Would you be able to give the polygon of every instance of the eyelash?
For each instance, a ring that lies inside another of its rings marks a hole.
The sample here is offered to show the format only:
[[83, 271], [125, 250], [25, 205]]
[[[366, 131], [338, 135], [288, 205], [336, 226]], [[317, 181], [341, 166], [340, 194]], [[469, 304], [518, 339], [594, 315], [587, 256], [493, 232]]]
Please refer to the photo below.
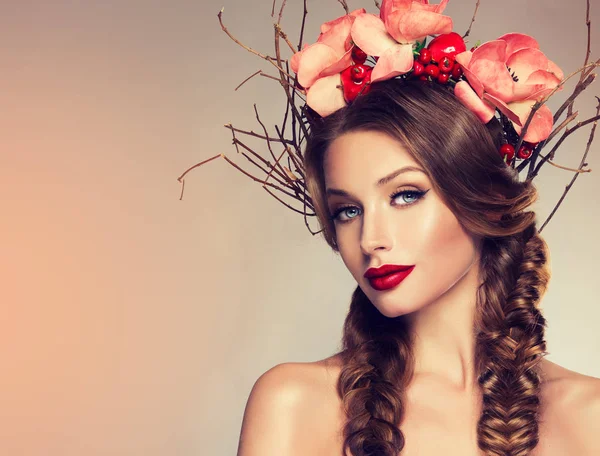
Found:
[[[401, 206], [410, 206], [418, 202], [424, 195], [428, 191], [412, 190], [403, 190], [399, 191], [396, 191], [388, 197], [393, 200], [399, 196], [408, 194], [410, 195], [414, 195], [416, 198], [414, 202], [400, 205]], [[332, 221], [344, 224], [352, 221], [354, 217], [347, 220], [339, 220], [339, 216], [344, 210], [352, 208], [356, 208], [356, 206], [350, 205], [344, 205], [346, 206], [339, 207], [331, 217]]]

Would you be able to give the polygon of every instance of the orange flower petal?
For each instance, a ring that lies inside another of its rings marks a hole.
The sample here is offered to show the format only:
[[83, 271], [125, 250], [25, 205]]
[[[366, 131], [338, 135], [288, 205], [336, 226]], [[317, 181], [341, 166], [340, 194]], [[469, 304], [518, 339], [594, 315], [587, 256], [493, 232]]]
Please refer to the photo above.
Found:
[[405, 74], [411, 70], [413, 66], [414, 60], [412, 49], [412, 45], [399, 45], [397, 44], [390, 48], [380, 57], [371, 74], [371, 82], [375, 82], [390, 79], [399, 75]]
[[341, 77], [340, 73], [333, 75], [318, 79], [307, 91], [307, 104], [319, 114], [323, 117], [325, 117], [346, 106], [346, 104], [341, 86]]

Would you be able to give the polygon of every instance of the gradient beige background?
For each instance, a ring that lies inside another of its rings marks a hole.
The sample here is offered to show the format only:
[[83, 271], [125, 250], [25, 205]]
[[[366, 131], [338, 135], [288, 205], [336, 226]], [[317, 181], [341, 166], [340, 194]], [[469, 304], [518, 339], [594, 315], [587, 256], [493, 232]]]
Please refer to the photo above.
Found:
[[[310, 236], [300, 216], [288, 210], [220, 158], [188, 175], [183, 202], [177, 177], [191, 165], [221, 152], [245, 166], [244, 157], [236, 157], [225, 123], [257, 130], [252, 105], [255, 101], [269, 126], [279, 121], [284, 98], [276, 82], [257, 77], [237, 92], [232, 90], [253, 71], [271, 68], [236, 45], [221, 31], [215, 14], [225, 5], [224, 19], [232, 32], [249, 45], [272, 54], [271, 0], [121, 1], [30, 1], [0, 1], [0, 173], [2, 312], [0, 332], [0, 454], [14, 456], [235, 455], [244, 405], [258, 375], [280, 362], [319, 360], [337, 351], [342, 324], [355, 283], [341, 262], [319, 237]], [[583, 373], [600, 377], [600, 281], [598, 277], [600, 206], [600, 142], [596, 142], [588, 158], [594, 173], [582, 175], [555, 218], [543, 233], [551, 248], [553, 279], [543, 304], [548, 322], [549, 359]], [[585, 1], [483, 1], [472, 34], [473, 40], [489, 41], [508, 31], [526, 32], [539, 39], [543, 51], [568, 72], [583, 62]], [[571, 175], [548, 165], [537, 180], [541, 196], [536, 208], [544, 221]], [[336, 0], [309, 1], [308, 42], [316, 40], [319, 24], [343, 14]], [[475, 1], [452, 0], [447, 10], [460, 33], [466, 31]], [[586, 134], [569, 140], [556, 160], [566, 166], [577, 166], [586, 141]], [[297, 41], [301, 0], [289, 0], [284, 29]], [[583, 118], [594, 113], [593, 93], [600, 94], [598, 82], [578, 106]], [[372, 1], [349, 0], [350, 7], [375, 11]], [[594, 0], [592, 24], [600, 25], [600, 5]], [[600, 54], [598, 33], [592, 41], [593, 57]]]

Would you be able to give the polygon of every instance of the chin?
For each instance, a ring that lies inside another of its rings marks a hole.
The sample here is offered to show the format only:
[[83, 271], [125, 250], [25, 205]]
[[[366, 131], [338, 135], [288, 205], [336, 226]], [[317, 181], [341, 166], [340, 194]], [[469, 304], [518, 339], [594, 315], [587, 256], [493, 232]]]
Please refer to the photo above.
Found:
[[373, 296], [371, 292], [374, 290], [369, 290], [369, 292], [365, 292], [366, 295], [377, 310], [386, 317], [390, 318], [394, 318], [409, 314], [418, 310], [423, 307], [420, 303], [413, 303], [403, 302], [399, 302], [398, 297], [394, 300], [393, 296], [380, 297]]

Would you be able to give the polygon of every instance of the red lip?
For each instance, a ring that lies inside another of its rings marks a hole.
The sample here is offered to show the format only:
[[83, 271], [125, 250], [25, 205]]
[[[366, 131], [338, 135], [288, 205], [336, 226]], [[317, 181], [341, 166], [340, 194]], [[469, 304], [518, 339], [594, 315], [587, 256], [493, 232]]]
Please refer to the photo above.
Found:
[[387, 290], [395, 287], [401, 283], [413, 270], [415, 266], [412, 266], [407, 269], [401, 270], [397, 269], [393, 272], [383, 276], [372, 277], [368, 279], [371, 286], [375, 289], [379, 291]]
[[370, 268], [365, 272], [364, 277], [369, 279], [384, 276], [395, 272], [404, 271], [408, 270], [414, 267], [414, 265], [407, 266], [403, 265], [386, 264], [378, 268]]

